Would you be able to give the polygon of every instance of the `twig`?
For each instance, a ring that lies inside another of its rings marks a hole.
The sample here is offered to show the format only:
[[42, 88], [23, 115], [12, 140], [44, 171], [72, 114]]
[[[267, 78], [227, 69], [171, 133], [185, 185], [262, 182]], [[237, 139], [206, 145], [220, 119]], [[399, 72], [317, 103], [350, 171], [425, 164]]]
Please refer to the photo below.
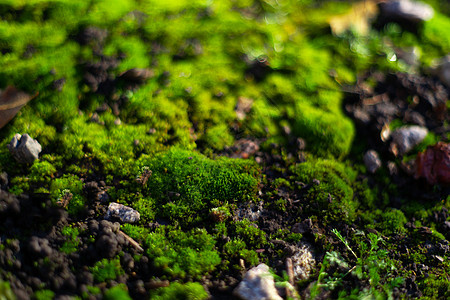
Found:
[[294, 273], [293, 268], [292, 259], [288, 257], [286, 260], [286, 267], [287, 273], [289, 280], [289, 282], [293, 287], [294, 283]]
[[136, 241], [122, 231], [120, 230], [117, 232], [122, 235], [126, 240], [140, 252], [143, 252], [144, 250]]

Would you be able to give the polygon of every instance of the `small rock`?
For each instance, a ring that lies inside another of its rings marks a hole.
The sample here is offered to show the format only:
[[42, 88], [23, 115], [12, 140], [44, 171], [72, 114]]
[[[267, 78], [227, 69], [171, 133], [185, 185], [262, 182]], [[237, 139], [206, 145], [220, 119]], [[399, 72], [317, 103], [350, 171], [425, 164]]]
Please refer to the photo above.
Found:
[[412, 149], [417, 145], [422, 142], [428, 133], [427, 128], [419, 126], [404, 126], [397, 129], [392, 133], [392, 150], [394, 154], [398, 154], [402, 155], [406, 153]]
[[297, 137], [296, 142], [297, 149], [301, 151], [306, 149], [306, 141], [302, 138], [298, 138]]
[[312, 220], [309, 218], [304, 220], [300, 223], [297, 223], [292, 226], [291, 231], [294, 233], [298, 233], [303, 234], [311, 231], [312, 227], [313, 227]]
[[370, 150], [366, 152], [363, 158], [364, 163], [366, 167], [370, 173], [374, 173], [380, 168], [382, 164], [378, 154], [377, 152], [373, 150]]
[[33, 139], [27, 134], [19, 135], [21, 134], [16, 134], [13, 138], [8, 146], [9, 150], [16, 160], [20, 163], [33, 163], [39, 156], [39, 154], [42, 150], [42, 148], [38, 141]]
[[259, 299], [267, 299], [280, 300], [282, 299], [277, 292], [272, 274], [269, 272], [269, 268], [266, 264], [261, 264], [249, 270], [245, 275], [243, 280], [233, 292], [234, 295], [242, 299], [248, 300]]
[[434, 15], [434, 11], [432, 7], [425, 3], [408, 0], [394, 0], [392, 1], [387, 1], [380, 4], [381, 14], [387, 18], [397, 20], [395, 19], [402, 20], [417, 23], [431, 19]]
[[127, 206], [117, 203], [110, 203], [106, 214], [105, 219], [111, 219], [116, 218], [120, 219], [121, 222], [126, 223], [134, 223], [140, 220], [140, 213], [135, 210]]
[[245, 159], [256, 153], [260, 149], [259, 144], [259, 142], [250, 140], [251, 139], [240, 139], [233, 145], [232, 149], [235, 153], [230, 157], [237, 158], [243, 158]]
[[297, 248], [295, 254], [291, 257], [295, 280], [303, 280], [308, 278], [315, 265], [315, 260], [309, 246], [305, 244], [301, 245], [303, 246]]
[[254, 101], [252, 99], [244, 97], [239, 97], [235, 109], [237, 119], [241, 121], [245, 119], [246, 115], [250, 112]]
[[58, 91], [61, 92], [63, 88], [66, 81], [66, 79], [65, 78], [61, 78], [52, 82], [52, 87], [53, 89]]
[[365, 110], [361, 108], [355, 108], [353, 113], [354, 117], [360, 124], [367, 125], [370, 123], [371, 118], [368, 112]]
[[109, 196], [106, 191], [101, 191], [97, 194], [96, 199], [99, 201], [103, 203], [108, 202], [110, 198], [109, 197]]
[[420, 51], [418, 47], [410, 47], [406, 48], [400, 49], [396, 51], [398, 57], [404, 61], [410, 66], [418, 66], [420, 62]]
[[449, 88], [450, 88], [450, 55], [448, 55], [440, 59], [440, 60], [437, 66], [432, 69], [432, 74], [438, 76], [441, 81]]
[[104, 121], [100, 120], [100, 118], [97, 112], [94, 112], [91, 117], [90, 120], [92, 122], [96, 123], [100, 125], [105, 125]]
[[392, 176], [398, 175], [399, 171], [399, 170], [395, 162], [391, 161], [390, 160], [387, 164], [388, 170], [389, 170], [389, 174]]

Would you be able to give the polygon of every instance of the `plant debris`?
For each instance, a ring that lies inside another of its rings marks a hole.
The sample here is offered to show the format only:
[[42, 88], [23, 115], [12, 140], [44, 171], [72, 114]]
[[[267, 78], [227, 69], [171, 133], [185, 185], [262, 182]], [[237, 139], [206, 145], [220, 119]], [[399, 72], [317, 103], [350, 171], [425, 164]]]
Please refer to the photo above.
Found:
[[0, 92], [0, 128], [4, 127], [20, 110], [24, 105], [37, 96], [37, 94], [32, 96], [22, 91], [17, 90], [14, 86], [8, 86], [6, 89]]

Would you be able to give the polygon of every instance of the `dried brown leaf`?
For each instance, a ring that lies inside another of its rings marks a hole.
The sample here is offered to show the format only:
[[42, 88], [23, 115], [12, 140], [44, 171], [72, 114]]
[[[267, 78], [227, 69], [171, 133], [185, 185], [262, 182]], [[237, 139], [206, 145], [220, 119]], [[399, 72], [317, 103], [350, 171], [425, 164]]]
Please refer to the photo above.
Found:
[[5, 90], [0, 93], [0, 129], [4, 126], [16, 115], [23, 106], [37, 95], [32, 96], [22, 91], [17, 90], [14, 86], [8, 86]]
[[337, 35], [341, 35], [346, 31], [352, 29], [361, 34], [365, 35], [369, 32], [370, 28], [370, 21], [376, 16], [378, 12], [378, 8], [377, 4], [380, 0], [366, 0], [353, 4], [352, 8], [346, 14], [334, 16], [328, 20], [333, 34]]
[[431, 147], [427, 148], [425, 152], [418, 154], [416, 160], [416, 178], [422, 177], [426, 179], [428, 183], [433, 185], [437, 183], [448, 185], [450, 184], [450, 144], [440, 142], [435, 145]]

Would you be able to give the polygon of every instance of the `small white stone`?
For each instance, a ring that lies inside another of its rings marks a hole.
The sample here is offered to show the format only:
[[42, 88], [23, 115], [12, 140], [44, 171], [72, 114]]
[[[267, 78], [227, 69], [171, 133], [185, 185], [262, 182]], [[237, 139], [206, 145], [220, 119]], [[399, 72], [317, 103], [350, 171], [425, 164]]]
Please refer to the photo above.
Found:
[[116, 218], [120, 219], [121, 222], [126, 223], [134, 223], [140, 220], [140, 213], [135, 210], [127, 206], [118, 203], [114, 203], [114, 202], [109, 204], [107, 213], [106, 214], [105, 219], [111, 219]]
[[393, 143], [397, 148], [399, 154], [402, 155], [406, 153], [422, 142], [428, 133], [427, 128], [419, 126], [404, 126], [397, 129], [392, 133], [392, 139]]
[[363, 158], [364, 163], [367, 169], [370, 173], [375, 173], [382, 165], [381, 161], [378, 154], [375, 150], [370, 150], [366, 152]]
[[251, 269], [246, 273], [243, 280], [233, 292], [234, 295], [242, 299], [247, 300], [279, 300], [283, 299], [279, 295], [275, 287], [274, 279], [272, 275], [269, 271], [269, 267], [265, 264], [261, 264]]
[[381, 7], [382, 9], [382, 13], [391, 18], [397, 18], [406, 20], [414, 22], [426, 21], [430, 19], [434, 16], [434, 11], [432, 7], [422, 2], [407, 0], [394, 0], [382, 3]]
[[13, 138], [8, 146], [7, 146], [10, 152], [17, 161], [21, 163], [33, 163], [39, 156], [39, 154], [43, 149], [37, 140], [31, 138], [28, 134], [19, 135], [21, 134], [16, 134]]

